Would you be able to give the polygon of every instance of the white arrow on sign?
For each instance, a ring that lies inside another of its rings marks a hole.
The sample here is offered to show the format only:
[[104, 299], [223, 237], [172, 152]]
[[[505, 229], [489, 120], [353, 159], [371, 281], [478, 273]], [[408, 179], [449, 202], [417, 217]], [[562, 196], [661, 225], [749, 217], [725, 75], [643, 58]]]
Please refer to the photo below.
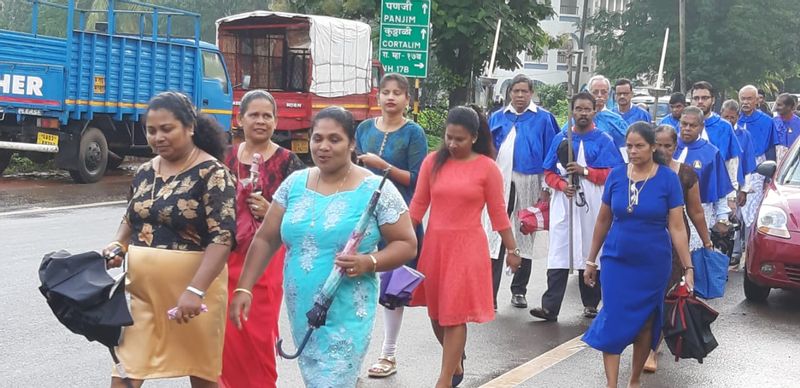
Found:
[[427, 4], [423, 4], [422, 6], [423, 12], [423, 14], [427, 14], [428, 5]]
[[421, 39], [424, 40], [426, 39], [426, 33], [427, 33], [425, 29], [423, 29], [419, 32], [421, 32]]
[[419, 68], [420, 69], [424, 68], [424, 64], [422, 63], [417, 63], [412, 66]]

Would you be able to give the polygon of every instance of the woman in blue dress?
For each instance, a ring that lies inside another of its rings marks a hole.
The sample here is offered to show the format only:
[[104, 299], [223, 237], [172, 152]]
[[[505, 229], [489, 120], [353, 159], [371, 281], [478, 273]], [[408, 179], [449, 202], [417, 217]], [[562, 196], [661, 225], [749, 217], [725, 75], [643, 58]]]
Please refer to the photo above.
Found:
[[[693, 288], [693, 276], [686, 229], [683, 218], [683, 195], [679, 179], [656, 151], [655, 132], [651, 124], [641, 122], [631, 125], [625, 138], [630, 164], [613, 169], [605, 184], [601, 208], [598, 216], [584, 278], [587, 285], [595, 287], [598, 267], [602, 263], [601, 280], [604, 305], [583, 338], [584, 342], [602, 352], [608, 388], [616, 388], [618, 382], [620, 355], [629, 344], [633, 343], [634, 348], [631, 377], [627, 387], [640, 387], [640, 377], [646, 360], [651, 349], [655, 350], [660, 340], [664, 297], [672, 266], [672, 250], [673, 244], [684, 268], [684, 276], [689, 289]], [[595, 260], [603, 247], [599, 263]]]
[[[238, 328], [247, 319], [252, 297], [252, 288], [265, 269], [270, 259], [283, 242], [287, 249], [284, 268], [284, 295], [294, 341], [298, 344], [308, 327], [306, 312], [312, 308], [314, 299], [335, 264], [344, 269], [348, 277], [342, 281], [327, 315], [326, 324], [315, 331], [298, 361], [306, 386], [315, 388], [354, 387], [368, 346], [377, 308], [378, 285], [377, 272], [394, 269], [415, 256], [417, 244], [405, 201], [392, 183], [387, 181], [357, 256], [337, 256], [344, 246], [382, 178], [350, 162], [355, 146], [353, 115], [339, 107], [330, 107], [319, 112], [313, 122], [310, 141], [312, 156], [316, 167], [292, 173], [281, 185], [273, 196], [274, 200], [252, 242], [230, 308], [230, 317]], [[380, 240], [387, 242], [384, 248], [375, 252]]]
[[[408, 205], [414, 193], [421, 165], [428, 152], [427, 140], [423, 128], [404, 117], [410, 99], [408, 78], [394, 72], [384, 75], [379, 85], [378, 101], [381, 108], [381, 117], [361, 122], [356, 131], [356, 150], [359, 155], [358, 159], [364, 166], [373, 172], [378, 174], [389, 168], [389, 178], [397, 188]], [[404, 307], [398, 307], [393, 309], [384, 309], [384, 338], [381, 354], [375, 364], [370, 367], [368, 373], [369, 377], [386, 377], [396, 373], [397, 363], [395, 358], [397, 343], [403, 317]], [[418, 252], [421, 251], [423, 232], [420, 224], [415, 230], [418, 243]], [[416, 258], [407, 264], [416, 269]]]

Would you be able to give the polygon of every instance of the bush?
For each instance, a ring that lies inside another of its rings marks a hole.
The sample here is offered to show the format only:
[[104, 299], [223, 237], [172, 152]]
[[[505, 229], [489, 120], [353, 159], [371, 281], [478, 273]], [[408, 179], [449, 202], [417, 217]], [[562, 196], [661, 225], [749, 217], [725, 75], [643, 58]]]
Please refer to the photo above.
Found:
[[428, 108], [421, 111], [417, 116], [417, 122], [425, 131], [428, 141], [429, 150], [434, 150], [440, 147], [444, 133], [447, 114], [447, 109], [443, 108]]
[[21, 156], [18, 154], [14, 154], [11, 159], [9, 165], [3, 174], [14, 174], [38, 172], [50, 171], [55, 169], [55, 165], [53, 160], [49, 160], [39, 163], [32, 160], [27, 157]]
[[567, 121], [569, 116], [569, 103], [567, 99], [562, 99], [557, 102], [550, 110], [555, 117], [560, 127], [564, 125]]
[[536, 87], [536, 93], [539, 97], [540, 103], [545, 109], [550, 110], [554, 114], [553, 110], [555, 110], [558, 104], [562, 101], [568, 98], [566, 89], [560, 85], [546, 85], [540, 85]]

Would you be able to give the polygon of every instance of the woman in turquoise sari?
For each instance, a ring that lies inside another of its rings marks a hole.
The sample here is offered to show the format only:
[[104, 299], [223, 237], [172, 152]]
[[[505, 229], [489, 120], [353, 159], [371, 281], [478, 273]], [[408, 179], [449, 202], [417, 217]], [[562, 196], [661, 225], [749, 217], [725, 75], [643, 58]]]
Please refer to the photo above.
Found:
[[[355, 147], [353, 118], [350, 113], [339, 107], [322, 109], [314, 119], [310, 138], [312, 157], [317, 167], [296, 172], [284, 181], [273, 196], [274, 200], [249, 249], [242, 274], [230, 306], [230, 317], [238, 328], [247, 319], [252, 297], [252, 288], [275, 252], [283, 242], [287, 248], [284, 270], [284, 294], [294, 340], [297, 344], [308, 329], [306, 312], [312, 308], [315, 297], [335, 264], [343, 268], [347, 276], [339, 288], [328, 312], [326, 324], [315, 331], [298, 361], [306, 386], [315, 388], [354, 387], [368, 346], [377, 308], [378, 286], [377, 272], [394, 269], [415, 256], [417, 244], [405, 201], [394, 185], [387, 181], [357, 256], [337, 256], [344, 246], [381, 179], [367, 170], [352, 164], [351, 155]], [[375, 252], [381, 238], [388, 244]]]

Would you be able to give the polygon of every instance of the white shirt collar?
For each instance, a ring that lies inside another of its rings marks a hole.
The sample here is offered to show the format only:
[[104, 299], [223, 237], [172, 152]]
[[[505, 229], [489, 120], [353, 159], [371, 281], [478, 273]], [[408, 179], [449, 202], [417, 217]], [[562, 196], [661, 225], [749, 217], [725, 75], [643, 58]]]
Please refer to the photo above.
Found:
[[[531, 111], [532, 113], [536, 113], [538, 112], [538, 108], [536, 104], [532, 101], [531, 101], [529, 105], [526, 109], [527, 111]], [[512, 104], [510, 104], [504, 109], [504, 113], [510, 112], [515, 113], [517, 113]]]

